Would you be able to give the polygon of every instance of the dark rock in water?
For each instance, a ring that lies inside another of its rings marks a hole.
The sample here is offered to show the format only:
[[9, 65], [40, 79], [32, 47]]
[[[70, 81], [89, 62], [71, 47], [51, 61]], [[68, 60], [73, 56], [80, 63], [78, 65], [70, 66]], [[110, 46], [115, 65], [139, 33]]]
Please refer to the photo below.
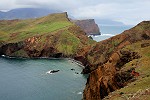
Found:
[[49, 73], [55, 73], [61, 70], [53, 70]]
[[75, 72], [75, 74], [80, 74], [77, 72]]
[[72, 68], [71, 70], [74, 71], [72, 70], [76, 70]]
[[50, 71], [46, 72], [46, 74], [52, 74], [57, 72], [61, 70], [48, 70]]

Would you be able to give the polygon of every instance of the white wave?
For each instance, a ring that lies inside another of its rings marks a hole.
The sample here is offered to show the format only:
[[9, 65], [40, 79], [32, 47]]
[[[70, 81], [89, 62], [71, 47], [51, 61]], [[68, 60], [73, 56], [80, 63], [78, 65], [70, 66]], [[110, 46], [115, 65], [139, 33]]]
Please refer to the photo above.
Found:
[[47, 74], [52, 74], [51, 71], [53, 70], [50, 70], [45, 73]]
[[95, 37], [99, 37], [101, 35], [95, 35], [97, 36], [93, 36]]
[[1, 55], [3, 57], [7, 57], [5, 55]]
[[82, 92], [78, 92], [77, 94], [82, 94]]
[[1, 57], [8, 58], [12, 59], [10, 58], [17, 58], [15, 57], [5, 55], [1, 55]]
[[99, 36], [114, 36], [114, 34], [102, 34]]

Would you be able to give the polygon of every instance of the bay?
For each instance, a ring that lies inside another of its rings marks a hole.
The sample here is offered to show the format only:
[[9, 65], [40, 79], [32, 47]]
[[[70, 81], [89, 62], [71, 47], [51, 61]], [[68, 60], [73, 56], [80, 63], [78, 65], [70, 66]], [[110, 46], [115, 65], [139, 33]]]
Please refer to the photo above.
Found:
[[[1, 56], [0, 61], [0, 99], [3, 100], [81, 100], [82, 98], [82, 93], [85, 86], [86, 81], [87, 77], [86, 75], [80, 74], [82, 70], [82, 68], [80, 67], [75, 63], [71, 60], [65, 59], [19, 59], [13, 58], [15, 59], [2, 58]], [[48, 70], [60, 70], [59, 72], [52, 74], [47, 74], [46, 72], [50, 71]], [[70, 70], [73, 69], [75, 70]]]

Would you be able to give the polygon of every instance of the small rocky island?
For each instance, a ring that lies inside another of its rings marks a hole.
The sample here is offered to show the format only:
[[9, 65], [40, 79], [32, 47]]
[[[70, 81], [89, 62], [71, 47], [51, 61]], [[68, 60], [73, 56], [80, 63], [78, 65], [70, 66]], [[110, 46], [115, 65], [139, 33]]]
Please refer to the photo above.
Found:
[[[150, 21], [144, 21], [140, 23], [131, 29], [127, 30], [120, 34], [103, 41], [97, 42], [87, 37], [86, 33], [90, 33], [91, 29], [86, 32], [85, 33], [83, 29], [72, 23], [68, 17], [67, 13], [60, 13], [56, 14], [50, 14], [50, 15], [35, 19], [23, 20], [0, 20], [0, 55], [3, 55], [15, 57], [22, 57], [31, 58], [44, 57], [67, 58], [71, 58], [81, 62], [85, 67], [82, 73], [85, 74], [89, 74], [86, 85], [83, 95], [83, 100], [110, 100], [119, 99], [126, 100], [126, 97], [131, 100], [136, 100], [136, 98], [142, 100], [143, 97], [150, 98], [150, 67], [149, 69], [150, 61]], [[79, 23], [83, 21], [77, 21], [76, 23], [81, 24]], [[96, 34], [100, 30], [95, 30]]]
[[47, 74], [51, 74], [59, 72], [61, 70], [49, 70], [49, 71], [45, 73]]

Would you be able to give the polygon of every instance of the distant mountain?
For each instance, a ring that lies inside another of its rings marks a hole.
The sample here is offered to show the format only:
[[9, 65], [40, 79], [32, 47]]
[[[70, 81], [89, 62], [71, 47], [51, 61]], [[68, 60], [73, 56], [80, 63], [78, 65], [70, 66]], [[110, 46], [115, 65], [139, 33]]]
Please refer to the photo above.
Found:
[[[48, 15], [48, 14], [57, 13], [62, 13], [62, 11], [58, 10], [51, 9], [41, 8], [16, 8], [18, 9], [13, 9], [9, 11], [6, 12], [0, 11], [0, 20], [7, 19], [5, 20], [18, 19], [25, 19], [32, 18], [36, 18]], [[114, 21], [110, 19], [95, 19], [95, 22], [100, 25], [124, 25], [124, 23], [118, 21]], [[73, 16], [69, 15], [68, 14], [69, 18], [74, 19], [75, 19]]]
[[20, 19], [35, 18], [45, 16], [52, 13], [58, 13], [63, 11], [49, 9], [37, 8], [16, 8], [18, 9], [13, 9], [9, 11], [5, 12], [0, 11], [0, 17], [1, 21], [3, 19]]

